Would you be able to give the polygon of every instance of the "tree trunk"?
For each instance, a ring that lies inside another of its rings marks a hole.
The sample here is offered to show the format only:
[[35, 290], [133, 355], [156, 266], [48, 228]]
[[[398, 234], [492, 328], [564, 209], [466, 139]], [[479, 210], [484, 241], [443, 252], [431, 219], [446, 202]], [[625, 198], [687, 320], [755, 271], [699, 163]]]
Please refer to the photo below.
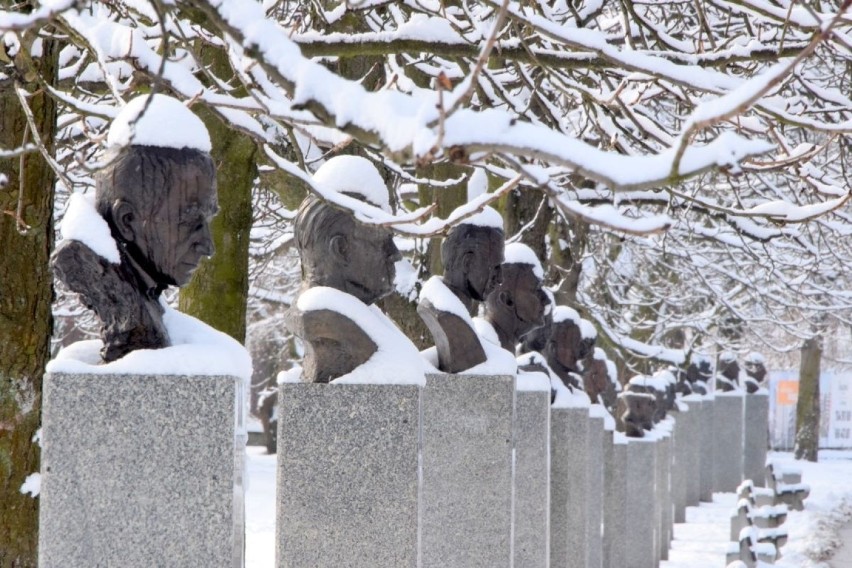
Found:
[[[0, 424], [0, 568], [28, 568], [37, 566], [38, 520], [38, 499], [20, 491], [27, 476], [40, 471], [40, 448], [33, 440], [40, 425], [42, 377], [50, 353], [52, 284], [49, 260], [53, 245], [54, 175], [40, 153], [31, 153], [22, 158], [0, 159], [0, 199], [0, 239], [3, 249], [0, 259]], [[2, 83], [0, 87], [0, 148], [7, 150], [20, 146], [28, 129], [27, 122], [11, 84]], [[56, 104], [39, 90], [29, 100], [39, 137], [53, 154], [56, 129]], [[55, 84], [58, 48], [55, 42], [44, 40], [41, 59], [35, 61], [38, 73], [47, 81]], [[35, 86], [27, 84], [25, 88], [31, 92], [37, 91]], [[27, 141], [34, 140], [29, 132]]]
[[814, 462], [818, 461], [820, 417], [820, 393], [819, 384], [822, 349], [822, 339], [820, 335], [809, 339], [802, 345], [801, 356], [797, 413], [795, 452], [795, 458]]

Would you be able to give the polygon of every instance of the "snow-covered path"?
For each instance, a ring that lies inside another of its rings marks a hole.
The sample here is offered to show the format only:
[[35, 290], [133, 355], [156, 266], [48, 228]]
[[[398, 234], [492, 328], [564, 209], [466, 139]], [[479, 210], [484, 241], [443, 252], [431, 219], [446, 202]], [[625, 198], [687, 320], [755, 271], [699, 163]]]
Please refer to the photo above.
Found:
[[[803, 512], [791, 511], [785, 524], [789, 534], [789, 540], [775, 566], [779, 568], [852, 568], [852, 451], [821, 451], [819, 463], [795, 462], [790, 453], [771, 453], [770, 458], [780, 463], [800, 467], [803, 472], [803, 481], [813, 489]], [[713, 502], [687, 508], [687, 523], [675, 525], [675, 538], [667, 561], [661, 563], [661, 568], [719, 568], [725, 566], [725, 554], [728, 546], [730, 516], [737, 500], [733, 493], [716, 493]], [[246, 568], [274, 568], [275, 473], [275, 456], [266, 454], [262, 447], [248, 447], [248, 469], [249, 485], [247, 495]], [[835, 557], [830, 558], [843, 541], [845, 546]]]

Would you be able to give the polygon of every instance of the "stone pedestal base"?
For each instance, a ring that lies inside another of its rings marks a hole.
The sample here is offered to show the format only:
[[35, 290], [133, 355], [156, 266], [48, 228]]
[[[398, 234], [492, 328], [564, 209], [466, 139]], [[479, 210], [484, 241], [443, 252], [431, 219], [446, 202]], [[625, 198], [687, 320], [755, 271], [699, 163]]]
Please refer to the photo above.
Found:
[[218, 567], [242, 567], [244, 527], [243, 475], [245, 440], [244, 392], [241, 380], [233, 377], [118, 375], [86, 375], [54, 373], [44, 377], [42, 435], [42, 482], [40, 500], [39, 567], [47, 568], [111, 566], [134, 567], [167, 566]]
[[564, 568], [585, 568], [588, 554], [587, 532], [588, 518], [588, 456], [590, 419], [588, 408], [553, 408], [551, 412], [551, 521], [550, 566]]
[[587, 464], [588, 462], [587, 523], [586, 539], [587, 543], [587, 568], [602, 568], [602, 544], [604, 465], [604, 436], [610, 436], [609, 432], [604, 432], [604, 418], [591, 417], [589, 425]]
[[279, 393], [276, 550], [279, 567], [331, 567], [417, 566], [419, 486], [418, 455], [420, 439], [420, 387], [411, 385], [350, 385], [287, 383], [280, 385]]
[[740, 392], [733, 393], [716, 393], [714, 405], [713, 444], [714, 466], [714, 480], [713, 491], [718, 492], [735, 492], [737, 488], [743, 479], [743, 465], [744, 443], [743, 431], [744, 421], [744, 395]]
[[517, 391], [516, 396], [516, 411], [515, 434], [516, 445], [515, 492], [514, 568], [543, 568], [547, 566], [549, 533], [550, 459], [550, 392], [532, 391]]
[[625, 534], [625, 557], [624, 568], [657, 568], [656, 550], [658, 539], [654, 513], [656, 500], [655, 480], [656, 466], [656, 442], [642, 438], [640, 439], [630, 439], [627, 447], [626, 490], [625, 512], [628, 525]]
[[760, 391], [754, 394], [747, 394], [745, 398], [745, 426], [744, 479], [752, 479], [755, 486], [764, 487], [766, 483], [765, 476], [765, 466], [768, 448], [768, 433], [769, 399], [768, 393]]
[[716, 435], [714, 431], [715, 397], [706, 397], [702, 404], [699, 434], [701, 451], [700, 456], [700, 492], [699, 496], [701, 502], [712, 502], [712, 497], [715, 481], [714, 454]]
[[[428, 375], [422, 401], [423, 427], [422, 469], [423, 473], [422, 548], [422, 568], [444, 568], [448, 566], [494, 568], [511, 565], [513, 438], [513, 429], [515, 398], [515, 376], [445, 375]], [[392, 565], [373, 562], [373, 566]]]
[[603, 568], [613, 568], [626, 566], [626, 552], [625, 543], [626, 539], [627, 467], [627, 442], [623, 435], [619, 433], [613, 434], [606, 432], [605, 437], [604, 527], [603, 556]]

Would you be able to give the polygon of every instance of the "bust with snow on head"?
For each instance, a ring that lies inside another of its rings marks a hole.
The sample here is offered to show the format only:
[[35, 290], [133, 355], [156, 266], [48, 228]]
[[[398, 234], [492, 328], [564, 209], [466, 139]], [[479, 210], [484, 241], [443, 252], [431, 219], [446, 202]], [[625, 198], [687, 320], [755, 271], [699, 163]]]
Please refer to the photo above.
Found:
[[504, 236], [502, 218], [495, 210], [486, 207], [483, 211], [468, 218], [462, 223], [452, 228], [442, 243], [441, 251], [444, 273], [442, 277], [434, 276], [423, 286], [417, 310], [435, 340], [438, 370], [449, 373], [457, 373], [474, 367], [486, 361], [487, 357], [471, 319], [475, 302], [483, 301], [499, 282], [501, 277], [504, 248]]
[[419, 382], [423, 376], [423, 368], [417, 368], [420, 358], [415, 347], [373, 303], [392, 292], [397, 262], [401, 260], [401, 254], [394, 243], [392, 231], [386, 227], [360, 222], [352, 212], [365, 204], [369, 207], [389, 210], [387, 187], [375, 167], [366, 159], [354, 156], [337, 156], [327, 161], [314, 175], [314, 183], [328, 198], [336, 195], [353, 208], [349, 210], [314, 196], [307, 197], [300, 207], [295, 220], [294, 235], [302, 266], [302, 290], [286, 315], [287, 326], [305, 345], [302, 381], [324, 383], [338, 379], [342, 382], [373, 382], [370, 376], [396, 374], [395, 382]]
[[79, 194], [73, 195], [62, 226], [63, 242], [57, 247], [52, 263], [58, 277], [70, 290], [79, 294], [85, 305], [94, 311], [102, 323], [101, 334], [103, 345], [101, 356], [104, 362], [111, 362], [134, 350], [164, 348], [171, 344], [163, 319], [164, 307], [159, 297], [167, 287], [185, 285], [203, 257], [214, 253], [209, 224], [217, 211], [216, 172], [210, 154], [210, 139], [204, 124], [178, 100], [162, 95], [143, 95], [128, 103], [113, 122], [109, 132], [110, 156], [107, 165], [97, 174], [94, 198]]
[[532, 249], [521, 243], [513, 243], [505, 247], [505, 260], [503, 264], [501, 281], [486, 299], [485, 306], [485, 322], [490, 325], [503, 348], [513, 353], [520, 339], [533, 330], [544, 325], [546, 307], [550, 304], [543, 287], [544, 273], [541, 264]]

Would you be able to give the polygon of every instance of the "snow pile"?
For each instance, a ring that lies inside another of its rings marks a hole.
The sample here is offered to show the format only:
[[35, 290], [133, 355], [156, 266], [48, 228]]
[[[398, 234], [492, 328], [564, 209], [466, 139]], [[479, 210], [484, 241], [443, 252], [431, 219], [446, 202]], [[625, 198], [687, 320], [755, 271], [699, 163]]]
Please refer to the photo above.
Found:
[[537, 371], [529, 372], [522, 371], [517, 374], [516, 390], [523, 392], [551, 392], [551, 380], [545, 373]]
[[580, 323], [581, 338], [595, 340], [597, 337], [597, 331], [593, 324], [587, 320], [581, 318]]
[[450, 313], [457, 316], [462, 319], [473, 328], [473, 321], [462, 302], [458, 298], [443, 282], [440, 276], [432, 276], [423, 286], [420, 293], [420, 301], [427, 300], [438, 310]]
[[582, 320], [577, 311], [567, 306], [556, 306], [553, 310], [553, 323], [556, 324], [566, 321], [570, 321], [579, 327]]
[[94, 193], [87, 194], [75, 193], [70, 196], [67, 209], [60, 226], [60, 232], [63, 239], [79, 241], [88, 247], [99, 256], [114, 264], [120, 264], [120, 255], [115, 241], [112, 237], [108, 223], [96, 212]]
[[494, 228], [502, 231], [504, 229], [502, 216], [495, 209], [485, 206], [483, 210], [464, 219], [460, 224], [471, 225], [486, 228]]
[[[450, 313], [462, 319], [477, 334], [486, 357], [484, 362], [469, 369], [460, 372], [459, 374], [492, 375], [513, 375], [517, 373], [517, 366], [514, 355], [501, 347], [495, 331], [488, 323], [482, 320], [487, 327], [476, 325], [459, 298], [445, 285], [440, 277], [433, 276], [423, 285], [420, 296], [421, 300], [426, 299], [438, 310]], [[421, 354], [432, 366], [437, 366], [437, 351], [435, 347], [424, 350]], [[486, 330], [486, 335], [480, 334], [480, 327]]]
[[23, 494], [28, 494], [34, 498], [40, 494], [41, 484], [41, 474], [37, 472], [28, 475], [19, 490]]
[[46, 371], [53, 373], [99, 374], [236, 376], [249, 383], [252, 372], [252, 362], [248, 351], [239, 343], [229, 336], [192, 317], [172, 309], [161, 299], [165, 311], [163, 321], [173, 345], [160, 349], [144, 349], [133, 351], [111, 363], [101, 364], [100, 350], [104, 346], [100, 340], [92, 340], [77, 342], [61, 350], [54, 359], [47, 364]]
[[544, 280], [544, 272], [540, 261], [531, 248], [521, 243], [512, 243], [505, 246], [504, 260], [504, 264], [525, 264], [531, 266], [536, 277], [540, 280]]
[[152, 146], [181, 149], [188, 148], [209, 152], [212, 148], [208, 131], [200, 119], [178, 100], [162, 94], [155, 94], [151, 103], [147, 104], [150, 95], [141, 95], [129, 102], [118, 114], [113, 121], [107, 136], [107, 144], [112, 147], [120, 147], [129, 145]]
[[366, 159], [358, 156], [341, 155], [332, 158], [325, 162], [313, 175], [313, 183], [324, 192], [341, 194], [345, 193], [354, 194], [362, 198], [367, 202], [387, 212], [390, 212], [389, 196], [386, 184], [373, 163]]
[[368, 306], [353, 296], [339, 290], [328, 287], [315, 287], [307, 290], [299, 296], [296, 306], [303, 313], [322, 310], [334, 311], [353, 322], [368, 335], [377, 347], [376, 352], [364, 363], [349, 373], [330, 382], [337, 384], [409, 384], [424, 385], [427, 368], [414, 345], [376, 306]]
[[593, 418], [602, 418], [604, 422], [604, 429], [609, 432], [614, 432], [616, 427], [615, 420], [608, 410], [602, 404], [594, 403], [589, 408], [589, 415]]

